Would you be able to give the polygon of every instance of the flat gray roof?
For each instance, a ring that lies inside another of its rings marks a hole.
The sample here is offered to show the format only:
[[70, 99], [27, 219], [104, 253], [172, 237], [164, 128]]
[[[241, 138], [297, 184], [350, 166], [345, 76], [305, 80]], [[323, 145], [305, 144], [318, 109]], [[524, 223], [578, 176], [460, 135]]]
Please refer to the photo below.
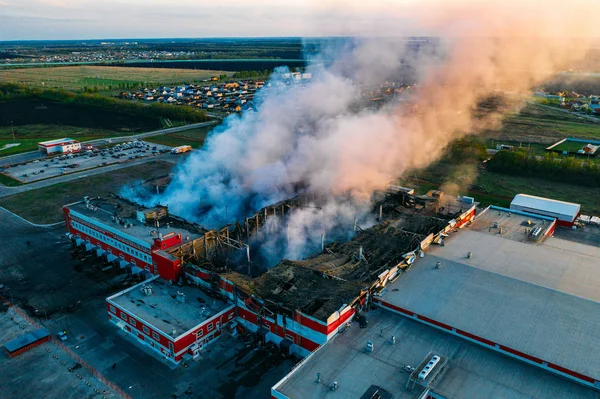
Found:
[[[485, 220], [484, 218], [474, 221], [473, 229], [465, 229], [451, 235], [445, 242], [445, 246], [432, 247], [424, 258], [419, 258], [410, 270], [393, 283], [387, 285], [382, 297], [383, 301], [547, 361], [600, 380], [600, 346], [597, 341], [600, 328], [600, 292], [597, 287], [600, 282], [600, 248], [551, 237], [540, 243], [520, 242], [500, 235], [477, 231], [477, 225]], [[436, 269], [436, 262], [441, 262], [442, 268]], [[473, 253], [471, 259], [466, 258], [468, 251]]]
[[[410, 373], [403, 371], [404, 364], [415, 367], [431, 353], [448, 357], [448, 362], [441, 373], [434, 379], [430, 386], [433, 391], [450, 398], [491, 398], [514, 399], [539, 398], [598, 398], [599, 394], [593, 390], [503, 355], [499, 354], [433, 328], [381, 309], [366, 314], [369, 328], [361, 329], [356, 322], [345, 332], [326, 344], [277, 385], [276, 390], [291, 399], [319, 399], [325, 397], [360, 398], [371, 385], [379, 386], [393, 395], [394, 399], [414, 399], [424, 388], [417, 386], [411, 393], [405, 389]], [[374, 352], [368, 353], [365, 349], [367, 341], [374, 342]], [[338, 389], [335, 393], [329, 390], [334, 381], [338, 381]], [[392, 345], [389, 338], [396, 335], [396, 343]], [[316, 382], [317, 373], [321, 373], [321, 383]], [[380, 338], [382, 328], [384, 333]]]
[[[158, 329], [166, 335], [175, 338], [192, 329], [206, 320], [219, 313], [232, 305], [224, 302], [219, 299], [209, 297], [204, 291], [197, 287], [191, 286], [174, 286], [157, 278], [150, 281], [143, 282], [133, 287], [129, 290], [108, 298], [124, 310]], [[142, 287], [146, 285], [152, 286], [152, 295], [147, 295], [142, 292]], [[176, 298], [178, 292], [185, 294], [185, 303], [180, 303]], [[174, 336], [172, 333], [174, 328], [176, 332]]]
[[[103, 200], [92, 200], [93, 208], [88, 208], [84, 202], [75, 203], [67, 206], [72, 210], [84, 216], [97, 221], [119, 231], [143, 241], [149, 244], [153, 244], [154, 238], [151, 233], [152, 230], [156, 230], [164, 235], [171, 233], [181, 234], [184, 242], [198, 238], [201, 235], [184, 229], [171, 226], [167, 228], [165, 224], [161, 223], [159, 228], [146, 225], [135, 218], [135, 213], [125, 219], [129, 227], [126, 228], [121, 224], [116, 223], [112, 218], [118, 210], [113, 201]], [[133, 209], [134, 205], [128, 205]]]
[[[500, 236], [503, 238], [525, 243], [534, 243], [542, 240], [543, 236], [537, 240], [530, 239], [525, 231], [530, 231], [538, 227], [542, 228], [542, 234], [546, 234], [554, 220], [550, 218], [497, 207], [490, 207], [478, 214], [469, 227], [469, 230], [494, 236]], [[494, 227], [496, 222], [498, 227]]]

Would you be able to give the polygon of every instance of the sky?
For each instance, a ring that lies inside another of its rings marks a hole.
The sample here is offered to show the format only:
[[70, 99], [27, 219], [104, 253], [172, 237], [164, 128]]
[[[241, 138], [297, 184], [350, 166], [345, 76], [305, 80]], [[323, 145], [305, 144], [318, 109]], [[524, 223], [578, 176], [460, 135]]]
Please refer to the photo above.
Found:
[[[476, 32], [482, 22], [502, 25], [503, 34], [513, 21], [526, 16], [535, 20], [541, 18], [550, 23], [552, 35], [565, 35], [565, 30], [560, 28], [565, 22], [564, 6], [582, 10], [581, 16], [598, 14], [598, 8], [589, 0], [571, 0], [567, 2], [531, 0], [390, 0], [183, 0], [0, 0], [0, 40], [73, 40], [130, 38], [274, 37], [365, 36], [451, 36], [454, 25], [461, 34], [469, 33], [469, 25], [474, 23]], [[567, 33], [577, 36], [577, 28]], [[586, 30], [583, 35], [590, 35]]]
[[410, 20], [391, 11], [413, 4], [418, 0], [371, 0], [367, 2], [356, 0], [301, 0], [297, 1], [273, 0], [222, 0], [216, 1], [194, 0], [0, 0], [0, 40], [85, 39], [175, 37], [229, 37], [371, 35], [381, 31], [398, 32], [410, 26]]

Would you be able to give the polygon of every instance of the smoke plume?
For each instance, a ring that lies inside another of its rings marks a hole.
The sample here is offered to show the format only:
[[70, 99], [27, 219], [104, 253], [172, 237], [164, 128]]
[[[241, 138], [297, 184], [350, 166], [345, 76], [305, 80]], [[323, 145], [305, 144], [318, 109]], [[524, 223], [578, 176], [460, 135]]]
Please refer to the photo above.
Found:
[[[322, 232], [350, 222], [352, 215], [368, 213], [370, 197], [375, 190], [381, 189], [408, 169], [426, 166], [439, 157], [443, 148], [452, 140], [498, 124], [503, 116], [496, 113], [483, 114], [476, 112], [477, 102], [491, 95], [523, 94], [557, 72], [570, 68], [584, 56], [590, 44], [598, 8], [589, 3], [556, 1], [457, 1], [453, 2], [424, 0], [420, 2], [403, 2], [397, 7], [393, 1], [368, 13], [359, 33], [344, 25], [323, 27], [315, 25], [315, 34], [335, 29], [348, 36], [366, 32], [370, 37], [321, 41], [320, 52], [309, 56], [310, 83], [289, 84], [284, 70], [279, 70], [255, 98], [255, 110], [227, 117], [210, 135], [203, 149], [192, 154], [178, 167], [175, 177], [164, 193], [150, 198], [135, 198], [149, 204], [160, 203], [168, 205], [171, 212], [214, 228], [248, 216], [265, 205], [306, 192], [332, 195], [332, 200], [317, 213], [307, 210], [293, 218], [288, 229], [298, 233], [290, 240], [288, 256], [299, 257], [303, 243], [317, 241]], [[410, 86], [397, 101], [377, 109], [362, 107], [361, 96], [387, 80], [401, 81]], [[384, 13], [386, 20], [396, 17], [401, 34], [430, 35], [427, 39], [392, 38], [395, 32], [377, 30], [377, 21]], [[334, 13], [340, 3], [330, 1], [328, 11]], [[353, 200], [340, 202], [334, 199], [341, 194]], [[126, 190], [126, 196], [134, 197], [135, 193]], [[359, 4], [345, 1], [344, 6]]]

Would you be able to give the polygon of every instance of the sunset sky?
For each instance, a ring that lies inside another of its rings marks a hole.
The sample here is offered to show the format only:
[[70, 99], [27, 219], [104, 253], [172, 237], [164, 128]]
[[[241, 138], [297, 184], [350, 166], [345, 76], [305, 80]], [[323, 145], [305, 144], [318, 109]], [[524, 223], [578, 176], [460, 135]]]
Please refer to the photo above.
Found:
[[[98, 39], [121, 38], [297, 36], [390, 36], [452, 34], [457, 32], [461, 35], [488, 29], [490, 24], [501, 26], [501, 34], [509, 33], [511, 24], [520, 19], [529, 21], [543, 19], [547, 22], [544, 34], [563, 35], [565, 19], [565, 10], [574, 11], [585, 19], [592, 14], [598, 15], [598, 8], [585, 0], [572, 0], [568, 2], [553, 0], [506, 0], [501, 2], [489, 0], [311, 0], [286, 1], [282, 0], [9, 0], [0, 0], [0, 40], [55, 39]], [[570, 34], [577, 35], [577, 30], [570, 30]], [[590, 36], [585, 29], [583, 35]]]
[[[297, 36], [343, 35], [354, 34], [373, 34], [384, 29], [392, 32], [399, 31], [398, 21], [403, 18], [394, 17], [387, 11], [408, 2], [403, 0], [371, 0], [368, 7], [360, 5], [360, 1], [325, 1], [303, 0], [298, 1], [254, 0], [250, 1], [230, 0], [209, 1], [197, 0], [0, 0], [0, 40], [120, 38], [170, 37]], [[405, 20], [404, 27], [410, 24]]]

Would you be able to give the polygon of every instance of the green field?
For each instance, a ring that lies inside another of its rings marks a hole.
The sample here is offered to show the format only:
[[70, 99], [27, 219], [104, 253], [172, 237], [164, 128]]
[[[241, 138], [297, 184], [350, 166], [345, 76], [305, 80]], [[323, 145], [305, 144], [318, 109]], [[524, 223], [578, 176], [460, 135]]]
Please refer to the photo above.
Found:
[[194, 149], [198, 149], [202, 147], [207, 134], [215, 127], [207, 127], [192, 129], [170, 134], [153, 136], [145, 139], [145, 141], [176, 147], [176, 146], [189, 145]]
[[11, 177], [4, 174], [0, 173], [0, 184], [9, 187], [14, 187], [23, 185], [23, 183], [18, 180], [14, 179]]
[[565, 151], [570, 154], [575, 154], [586, 145], [586, 143], [573, 141], [569, 140], [567, 140], [549, 150], [561, 153], [565, 152]]
[[66, 66], [64, 67], [28, 68], [0, 70], [0, 81], [23, 84], [33, 87], [56, 88], [71, 90], [80, 90], [85, 87], [92, 88], [96, 87], [102, 92], [116, 93], [120, 91], [119, 85], [127, 84], [134, 86], [155, 84], [160, 85], [174, 85], [201, 81], [222, 74], [229, 74], [222, 71], [186, 69], [157, 68], [114, 67], [100, 66]]
[[169, 174], [174, 165], [163, 161], [151, 161], [146, 163], [133, 166], [65, 183], [58, 184], [9, 196], [0, 199], [0, 206], [5, 208], [34, 223], [55, 223], [63, 220], [62, 211], [62, 205], [82, 200], [85, 195], [93, 196], [107, 196], [109, 192], [118, 192], [123, 185], [130, 184], [140, 181], [160, 177]]
[[576, 137], [586, 139], [600, 139], [600, 123], [596, 123], [559, 110], [554, 110], [550, 108], [533, 105], [526, 105], [520, 112], [510, 115], [505, 118], [502, 126], [497, 129], [484, 132], [485, 137], [491, 138], [502, 141], [520, 142], [524, 145], [528, 143], [540, 143], [549, 145], [565, 137]]
[[[581, 204], [583, 213], [593, 214], [597, 215], [600, 214], [600, 201], [598, 201], [598, 196], [599, 190], [598, 186], [592, 187], [555, 182], [548, 181], [543, 179], [505, 175], [484, 171], [477, 178], [476, 183], [478, 191], [489, 194], [497, 200], [512, 198], [515, 194], [522, 193], [551, 198], [564, 201], [573, 202]], [[479, 200], [476, 193], [472, 194]]]

